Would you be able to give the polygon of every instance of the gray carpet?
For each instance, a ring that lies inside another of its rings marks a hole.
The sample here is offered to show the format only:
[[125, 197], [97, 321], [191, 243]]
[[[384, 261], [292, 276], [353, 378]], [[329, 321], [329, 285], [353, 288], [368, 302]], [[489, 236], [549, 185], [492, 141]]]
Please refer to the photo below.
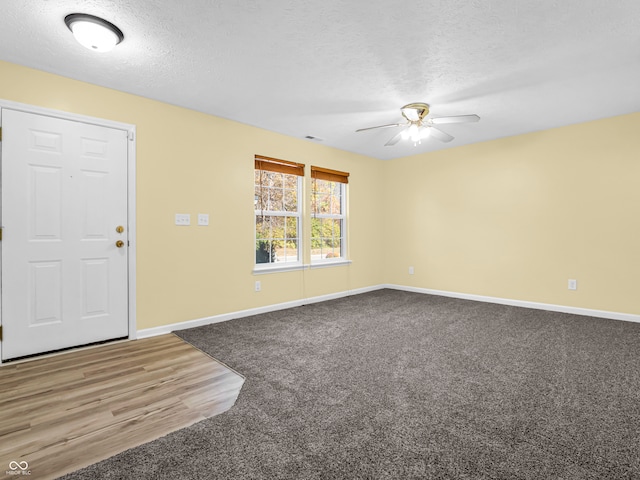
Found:
[[541, 311], [389, 290], [375, 292], [178, 332], [181, 337], [242, 373], [247, 379], [236, 406], [227, 412], [64, 477], [70, 479], [344, 479], [625, 479], [640, 478], [640, 324]]

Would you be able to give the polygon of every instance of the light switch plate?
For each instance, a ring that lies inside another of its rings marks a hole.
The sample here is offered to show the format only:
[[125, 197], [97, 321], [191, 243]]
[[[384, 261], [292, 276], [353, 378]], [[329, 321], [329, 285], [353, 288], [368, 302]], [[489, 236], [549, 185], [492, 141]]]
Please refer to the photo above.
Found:
[[198, 225], [201, 226], [208, 226], [209, 224], [209, 214], [205, 214], [199, 213], [198, 216]]
[[180, 226], [189, 226], [190, 224], [190, 214], [175, 214], [175, 225]]

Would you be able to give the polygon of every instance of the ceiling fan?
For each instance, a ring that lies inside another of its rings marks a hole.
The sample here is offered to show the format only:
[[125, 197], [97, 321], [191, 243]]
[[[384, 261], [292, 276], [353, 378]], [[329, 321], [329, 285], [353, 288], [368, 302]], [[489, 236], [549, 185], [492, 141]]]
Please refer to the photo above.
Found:
[[479, 116], [474, 114], [431, 118], [425, 118], [429, 113], [429, 105], [425, 103], [418, 102], [405, 105], [401, 109], [402, 115], [408, 121], [405, 123], [396, 123], [364, 128], [355, 131], [360, 132], [380, 128], [403, 127], [401, 131], [391, 138], [384, 146], [393, 146], [402, 139], [410, 139], [416, 145], [420, 143], [422, 139], [429, 137], [435, 138], [443, 142], [449, 142], [455, 138], [434, 126], [434, 125], [476, 122], [480, 120]]

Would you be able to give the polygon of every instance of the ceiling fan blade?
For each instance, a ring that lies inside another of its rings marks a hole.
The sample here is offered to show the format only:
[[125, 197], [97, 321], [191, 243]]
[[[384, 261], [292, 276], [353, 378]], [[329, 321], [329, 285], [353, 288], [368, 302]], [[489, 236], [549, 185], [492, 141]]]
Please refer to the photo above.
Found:
[[447, 143], [453, 140], [455, 138], [454, 137], [434, 127], [429, 127], [429, 132], [430, 136], [434, 138], [443, 142]]
[[449, 116], [443, 117], [431, 118], [429, 123], [436, 125], [446, 124], [461, 123], [466, 123], [477, 122], [481, 119], [478, 115], [473, 114], [469, 115]]
[[385, 142], [385, 146], [392, 146], [398, 143], [402, 137], [403, 133], [405, 132], [406, 128], [404, 128], [399, 132], [386, 143]]
[[397, 127], [401, 125], [401, 124], [396, 123], [394, 124], [389, 124], [371, 127], [363, 128], [356, 130], [356, 132], [360, 132], [375, 129], [382, 128]]

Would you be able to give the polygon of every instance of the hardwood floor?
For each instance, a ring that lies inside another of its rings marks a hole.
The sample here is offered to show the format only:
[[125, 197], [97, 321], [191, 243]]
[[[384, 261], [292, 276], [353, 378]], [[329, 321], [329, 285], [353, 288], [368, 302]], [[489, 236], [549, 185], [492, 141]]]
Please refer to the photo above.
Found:
[[27, 463], [33, 479], [55, 478], [204, 419], [224, 412], [233, 406], [244, 381], [243, 377], [172, 334], [145, 339], [101, 346], [18, 363], [0, 365], [0, 478], [17, 478], [16, 473]]

